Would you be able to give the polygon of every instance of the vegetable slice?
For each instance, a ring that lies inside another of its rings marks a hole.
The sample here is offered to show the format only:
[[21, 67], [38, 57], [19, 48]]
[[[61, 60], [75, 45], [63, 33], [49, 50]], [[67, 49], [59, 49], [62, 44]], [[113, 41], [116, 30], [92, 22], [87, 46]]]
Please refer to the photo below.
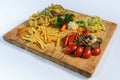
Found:
[[61, 27], [60, 31], [64, 32], [66, 29], [67, 25], [65, 24]]

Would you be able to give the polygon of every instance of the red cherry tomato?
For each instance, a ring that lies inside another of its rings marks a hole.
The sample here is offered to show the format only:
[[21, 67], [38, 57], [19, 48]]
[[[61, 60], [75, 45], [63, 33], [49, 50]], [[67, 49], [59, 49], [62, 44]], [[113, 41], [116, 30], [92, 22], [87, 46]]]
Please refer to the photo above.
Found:
[[77, 49], [77, 45], [75, 44], [71, 44], [65, 48], [65, 52], [66, 54], [70, 54], [71, 53]]
[[78, 47], [74, 53], [75, 56], [77, 57], [81, 57], [83, 53], [84, 49], [84, 47], [80, 47], [82, 46]]
[[88, 59], [92, 54], [92, 52], [90, 48], [88, 47], [86, 47], [83, 53], [83, 58]]
[[92, 54], [96, 56], [99, 55], [100, 55], [101, 51], [102, 50], [98, 47], [96, 47], [92, 50]]

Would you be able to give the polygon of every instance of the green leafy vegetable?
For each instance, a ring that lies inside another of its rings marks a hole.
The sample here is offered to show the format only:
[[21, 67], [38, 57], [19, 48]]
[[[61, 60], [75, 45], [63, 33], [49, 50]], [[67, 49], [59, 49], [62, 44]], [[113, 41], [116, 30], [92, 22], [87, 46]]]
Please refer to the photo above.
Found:
[[65, 22], [68, 23], [71, 21], [73, 21], [74, 14], [66, 14], [65, 17]]
[[58, 26], [60, 29], [62, 27], [63, 23], [62, 18], [60, 16], [56, 16], [58, 17], [55, 17], [55, 19], [53, 23], [53, 25]]
[[85, 22], [83, 20], [79, 20], [75, 22], [78, 24], [78, 27], [84, 27], [85, 26]]

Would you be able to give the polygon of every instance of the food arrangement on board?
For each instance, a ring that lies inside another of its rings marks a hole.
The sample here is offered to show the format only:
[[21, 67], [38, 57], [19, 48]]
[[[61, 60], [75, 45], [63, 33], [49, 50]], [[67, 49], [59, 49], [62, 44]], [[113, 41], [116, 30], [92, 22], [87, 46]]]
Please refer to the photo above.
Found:
[[[80, 56], [78, 57], [89, 58], [92, 54], [95, 55], [99, 55], [101, 52], [100, 45], [102, 42], [102, 38], [92, 36], [92, 33], [98, 33], [101, 31], [105, 31], [105, 27], [100, 17], [96, 16], [88, 17], [82, 20], [78, 19], [77, 18], [74, 14], [68, 13], [66, 13], [66, 10], [60, 5], [53, 5], [52, 3], [52, 5], [40, 12], [38, 12], [32, 15], [29, 19], [29, 23], [31, 28], [30, 29], [28, 32], [28, 34], [23, 36], [22, 38], [30, 42], [30, 43], [34, 43], [40, 46], [41, 49], [43, 49], [47, 47], [47, 44], [53, 41], [56, 43], [56, 47], [59, 45], [60, 41], [63, 42], [63, 48], [65, 49], [65, 53], [68, 54], [73, 54], [77, 57]], [[67, 35], [63, 35], [63, 33], [68, 33]]]

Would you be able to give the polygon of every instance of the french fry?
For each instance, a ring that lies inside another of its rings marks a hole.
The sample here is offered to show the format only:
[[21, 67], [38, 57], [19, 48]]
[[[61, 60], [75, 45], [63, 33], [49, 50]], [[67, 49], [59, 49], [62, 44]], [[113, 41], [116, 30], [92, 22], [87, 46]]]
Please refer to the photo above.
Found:
[[57, 38], [56, 45], [56, 47], [58, 47], [60, 43], [60, 38]]

